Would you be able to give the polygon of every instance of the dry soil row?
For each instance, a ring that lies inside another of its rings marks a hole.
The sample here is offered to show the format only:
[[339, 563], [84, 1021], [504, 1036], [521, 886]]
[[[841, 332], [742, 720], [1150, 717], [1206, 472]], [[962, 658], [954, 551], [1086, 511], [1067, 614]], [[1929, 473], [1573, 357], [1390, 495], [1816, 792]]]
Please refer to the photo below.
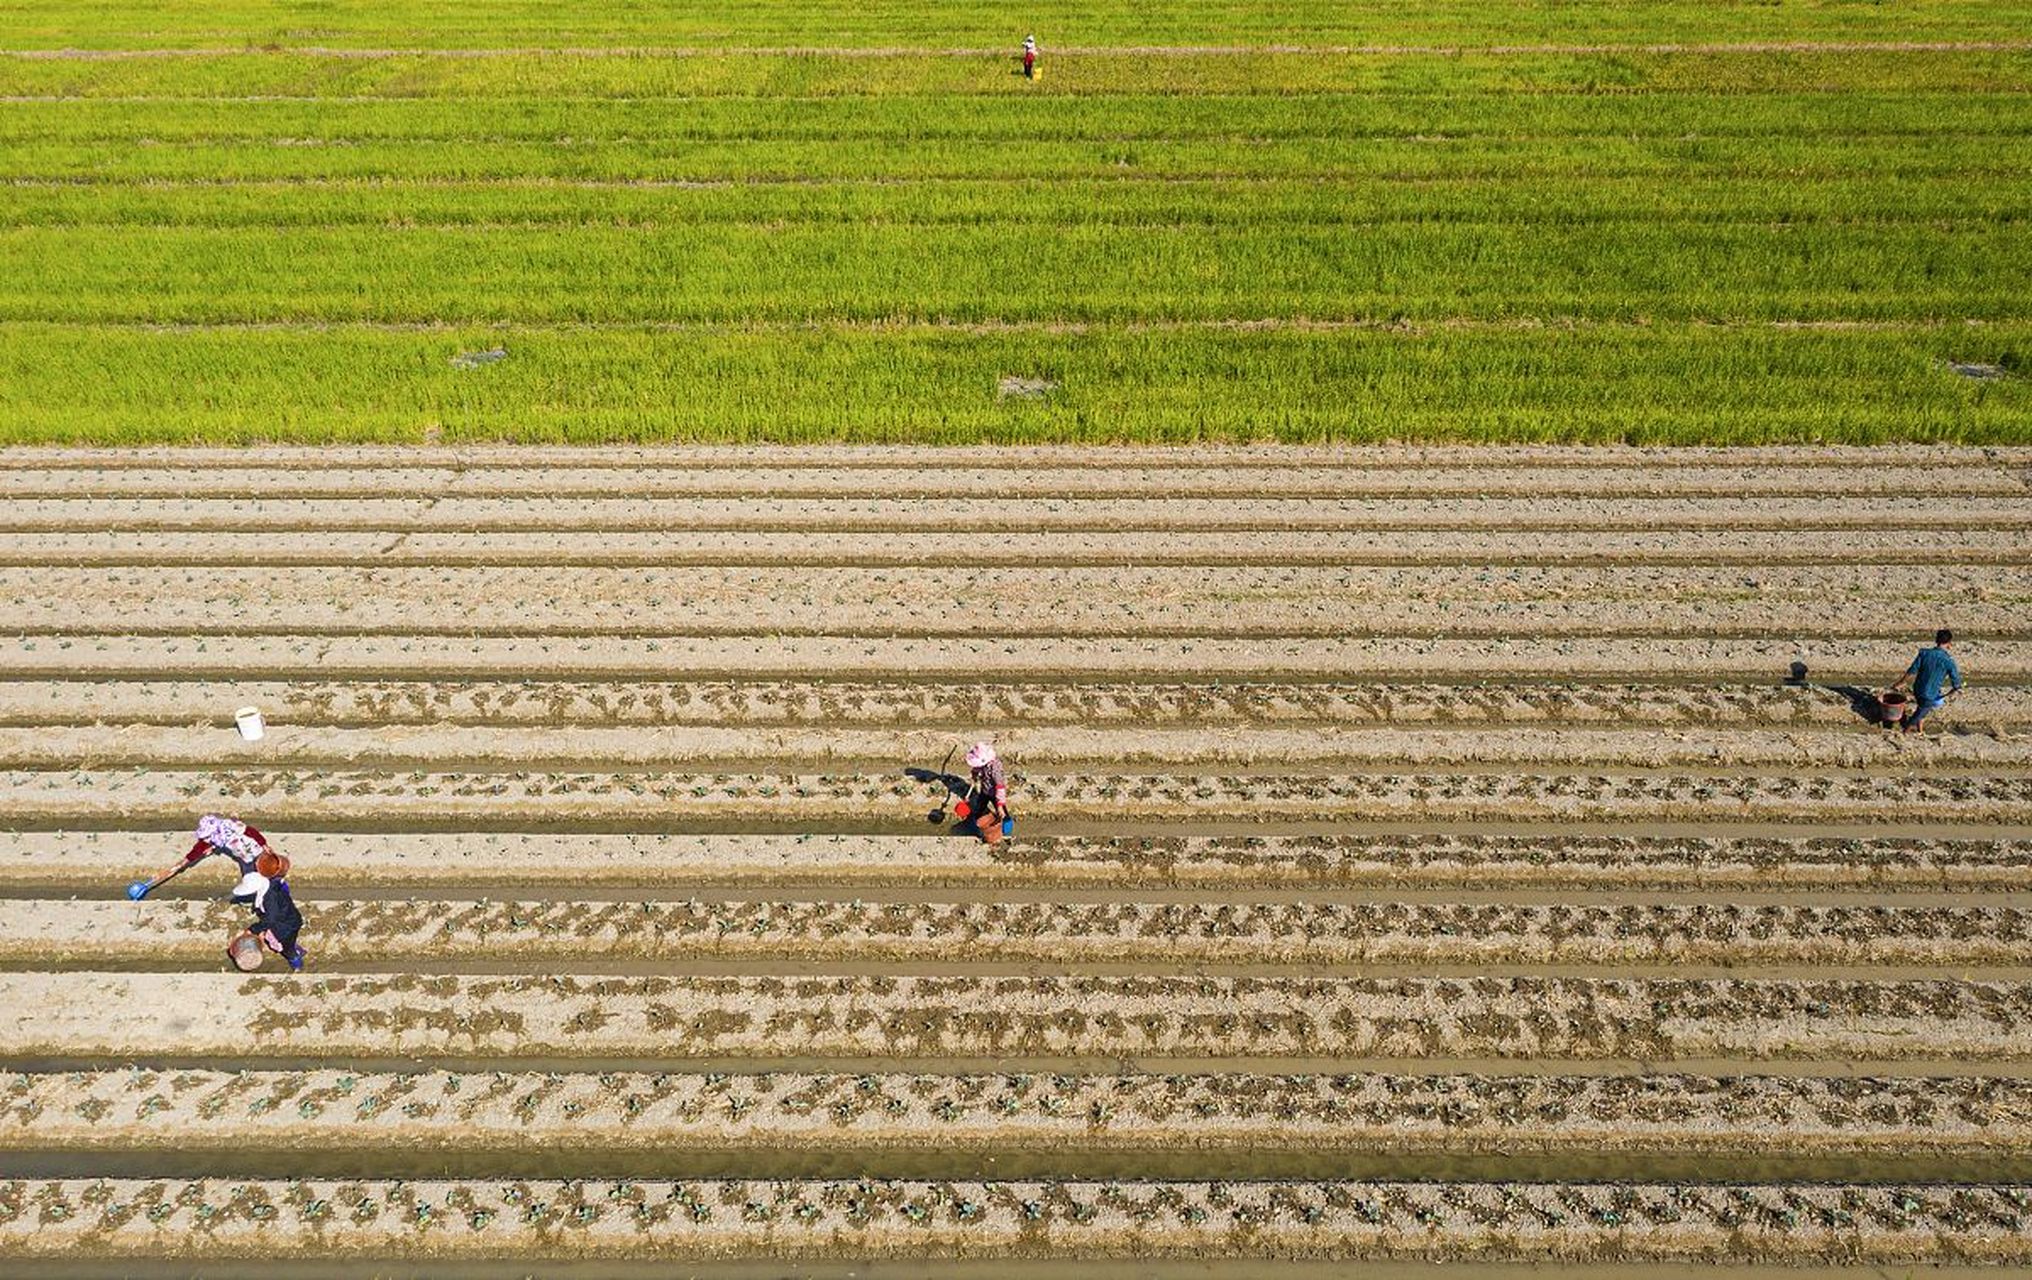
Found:
[[[2017, 770], [1988, 775], [1912, 774], [1888, 782], [1877, 774], [1808, 774], [1774, 768], [1770, 773], [1527, 772], [1198, 774], [1025, 774], [1021, 812], [1032, 822], [1271, 822], [1739, 822], [1844, 823], [1865, 820], [1909, 828], [1933, 824], [2032, 826], [2032, 776]], [[155, 770], [0, 770], [0, 819], [12, 824], [168, 823], [206, 810], [260, 814], [272, 826], [351, 824], [400, 827], [422, 823], [626, 824], [650, 829], [719, 824], [760, 824], [781, 828], [848, 822], [865, 831], [919, 826], [947, 789], [896, 774], [749, 774], [658, 771], [398, 771], [336, 768]]]
[[[259, 705], [271, 726], [390, 726], [428, 724], [487, 726], [792, 726], [846, 730], [874, 725], [944, 727], [959, 736], [974, 728], [1198, 726], [1208, 730], [1264, 725], [1596, 726], [1799, 727], [1860, 729], [1869, 723], [1876, 686], [1806, 684], [1751, 688], [1739, 685], [1298, 683], [1282, 682], [958, 682], [467, 680], [144, 681], [0, 680], [0, 725], [154, 724], [226, 728], [238, 705]], [[2015, 729], [2032, 723], [2032, 688], [1977, 685], [1954, 707], [1956, 725]]]
[[[1882, 566], [1863, 576], [1847, 568], [1779, 565], [1753, 570], [1730, 567], [1375, 567], [1019, 568], [995, 571], [992, 590], [966, 594], [948, 575], [903, 569], [478, 567], [412, 568], [0, 568], [0, 592], [11, 597], [10, 626], [17, 631], [206, 633], [208, 619], [234, 619], [223, 633], [267, 635], [392, 633], [761, 635], [1027, 636], [1114, 635], [1239, 636], [1593, 635], [1626, 637], [1849, 636], [1881, 627], [1877, 604], [1894, 595], [1904, 613], [1951, 614], [1973, 636], [2025, 639], [2032, 567], [1930, 565]], [[1878, 659], [1895, 663], [1901, 643]]]
[[[971, 887], [1199, 888], [1236, 892], [1253, 888], [1632, 891], [1753, 890], [1992, 893], [2022, 891], [2032, 882], [2032, 839], [1948, 840], [1930, 837], [1853, 839], [1714, 835], [1484, 834], [1054, 837], [1029, 837], [995, 848], [947, 835], [683, 835], [581, 831], [538, 833], [467, 831], [434, 834], [385, 829], [356, 833], [272, 829], [295, 863], [294, 881], [312, 893], [393, 886], [415, 892], [469, 885], [661, 887], [664, 891], [707, 885], [827, 884], [848, 892], [865, 886], [937, 884]], [[19, 892], [110, 894], [128, 878], [172, 863], [191, 842], [189, 827], [80, 832], [16, 827], [0, 832], [0, 884]], [[223, 863], [202, 867], [161, 893], [222, 894], [231, 875]]]
[[[1036, 638], [740, 635], [736, 636], [538, 634], [491, 637], [419, 634], [217, 635], [187, 624], [174, 634], [144, 635], [79, 628], [0, 636], [0, 676], [12, 679], [200, 679], [227, 681], [484, 679], [617, 679], [665, 680], [798, 678], [810, 682], [911, 679], [929, 686], [968, 686], [974, 682], [1048, 679], [1072, 685], [1111, 679], [1422, 681], [1676, 681], [1773, 687], [1803, 667], [1813, 679], [1879, 687], [1909, 662], [1912, 645], [1902, 638], [1852, 638], [1874, 615], [1863, 611], [1835, 638], [1819, 635], [1743, 639], [1498, 636], [1488, 638], [1346, 637]], [[2032, 640], [1977, 638], [1957, 647], [1963, 662], [1982, 686], [2032, 681]]]
[[[995, 739], [1000, 749], [1023, 763], [1016, 780], [1043, 805], [1051, 804], [1052, 775], [1080, 770], [1229, 769], [1362, 772], [1486, 767], [1530, 768], [1545, 771], [1716, 769], [1823, 771], [1922, 767], [1936, 775], [2022, 773], [2032, 766], [2032, 736], [1982, 728], [1984, 696], [1978, 692], [1955, 705], [1955, 731], [1925, 735], [1886, 733], [1851, 713], [1846, 724], [1826, 727], [1740, 728], [1720, 735], [1710, 727], [1512, 727], [1500, 734], [1465, 728], [1373, 726], [1105, 728], [1011, 727], [988, 716], [954, 730], [829, 727], [403, 725], [350, 728], [277, 723], [255, 743], [207, 726], [165, 724], [0, 726], [0, 768], [22, 770], [145, 768], [182, 771], [244, 767], [417, 770], [452, 763], [501, 771], [774, 768], [789, 760], [807, 768], [876, 772], [939, 764], [959, 740]], [[963, 788], [964, 766], [950, 784]]]
[[1995, 1153], [2032, 1144], [2032, 1083], [2024, 1079], [1897, 1079], [1653, 1076], [1270, 1075], [773, 1074], [279, 1071], [131, 1070], [0, 1075], [0, 1148], [12, 1150], [176, 1148], [198, 1138], [222, 1148], [285, 1142], [298, 1149], [513, 1149], [533, 1142], [566, 1149], [771, 1148], [817, 1143], [832, 1148], [991, 1151], [999, 1147], [1178, 1150], [1249, 1149], [1438, 1152]]
[[952, 1257], [956, 1256], [1122, 1258], [1266, 1257], [1565, 1260], [1850, 1261], [1855, 1263], [2032, 1262], [2032, 1191], [2020, 1186], [1904, 1187], [1356, 1183], [798, 1182], [264, 1182], [79, 1179], [0, 1183], [0, 1251], [17, 1256], [275, 1257], [279, 1252], [327, 1257], [488, 1258]]
[[[946, 533], [760, 532], [419, 532], [411, 529], [284, 531], [130, 531], [0, 532], [0, 565], [13, 567], [480, 566], [706, 566], [1015, 568], [1098, 565], [1362, 565], [1448, 568], [1465, 563], [1489, 565], [1841, 565], [1850, 575], [1872, 577], [1883, 565], [1940, 565], [1940, 530], [1729, 530], [1626, 532], [1544, 530], [1523, 541], [1513, 531], [1232, 531], [998, 532], [989, 540]], [[1959, 533], [1951, 556], [1956, 565], [2023, 565], [2032, 559], [2026, 528], [1986, 528]]]
[[[1522, 905], [1506, 903], [1293, 903], [714, 901], [323, 900], [314, 906], [319, 959], [390, 966], [417, 960], [661, 960], [751, 956], [838, 961], [1046, 962], [1058, 966], [1134, 962], [1142, 971], [1163, 972], [1197, 964], [1342, 966], [1363, 964], [1636, 966], [1666, 964], [1971, 967], [2032, 964], [2032, 909], [2007, 906], [1868, 907], [1713, 904]], [[0, 901], [0, 960], [53, 965], [119, 961], [216, 964], [221, 944], [247, 918], [245, 909], [218, 902]]]
[[0, 974], [0, 1012], [13, 1053], [62, 1059], [167, 1056], [439, 1056], [694, 1059], [1068, 1059], [1296, 1057], [1352, 1059], [1501, 1059], [1691, 1061], [1815, 1060], [2019, 1062], [2032, 1057], [2032, 982], [1741, 979], [1038, 977], [499, 977], [388, 975], [319, 978], [83, 972]]

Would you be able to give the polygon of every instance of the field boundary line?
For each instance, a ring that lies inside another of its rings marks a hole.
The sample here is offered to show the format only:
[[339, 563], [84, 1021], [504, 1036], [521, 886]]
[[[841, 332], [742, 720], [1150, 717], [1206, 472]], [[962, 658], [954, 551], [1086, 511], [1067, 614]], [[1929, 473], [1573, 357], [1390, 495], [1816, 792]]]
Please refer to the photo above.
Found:
[[[847, 59], [980, 58], [1015, 59], [1015, 46], [798, 45], [406, 47], [256, 44], [183, 47], [3, 48], [0, 56], [32, 61], [105, 61], [239, 57], [298, 57], [375, 60], [407, 58], [466, 60], [542, 57], [573, 58], [781, 58], [810, 56]], [[1951, 41], [1784, 40], [1778, 41], [1538, 43], [1532, 44], [1146, 44], [1053, 46], [1053, 57], [1428, 57], [1437, 58], [1620, 55], [1756, 55], [1780, 53], [1906, 53], [2015, 52], [2032, 50], [2032, 40]]]
[[[395, 445], [140, 446], [132, 448], [26, 445], [0, 448], [0, 472], [143, 471], [187, 468], [325, 471], [635, 469], [661, 466], [700, 471], [881, 470], [922, 466], [927, 460], [1014, 461], [1034, 470], [1091, 471], [1098, 460], [1111, 469], [1318, 469], [1388, 471], [1453, 466], [1481, 471], [1637, 468], [1665, 471], [1725, 467], [1793, 472], [1868, 466], [1945, 469], [1963, 465], [2032, 466], [2032, 447], [1910, 444], [1684, 446], [1477, 444], [1373, 445], [994, 445], [990, 446], [842, 444], [799, 446], [759, 443], [737, 447], [672, 445], [516, 446], [474, 443]], [[0, 331], [12, 327], [97, 329], [106, 326], [0, 321]], [[1592, 322], [1520, 325], [1532, 329], [1582, 327]], [[1324, 327], [1369, 327], [1367, 322], [1306, 322]], [[391, 328], [454, 332], [450, 326], [397, 326]], [[1966, 325], [1956, 321], [1926, 321], [1927, 326]], [[1253, 321], [1207, 323], [1241, 328]], [[190, 494], [177, 501], [204, 501], [203, 494]], [[174, 330], [179, 326], [136, 326]]]

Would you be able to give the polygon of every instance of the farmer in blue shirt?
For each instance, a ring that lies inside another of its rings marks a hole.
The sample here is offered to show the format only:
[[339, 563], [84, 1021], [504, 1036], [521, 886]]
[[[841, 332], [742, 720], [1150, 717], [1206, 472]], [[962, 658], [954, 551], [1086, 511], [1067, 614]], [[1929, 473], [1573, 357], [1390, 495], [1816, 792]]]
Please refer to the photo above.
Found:
[[1951, 683], [1951, 692], [1958, 695], [1963, 687], [1963, 677], [1950, 651], [1954, 638], [1951, 630], [1943, 628], [1936, 632], [1934, 648], [1920, 650], [1906, 672], [1890, 687], [1900, 689], [1909, 681], [1914, 682], [1915, 704], [1899, 722], [1905, 733], [1919, 732], [1921, 721], [1944, 703], [1943, 682]]

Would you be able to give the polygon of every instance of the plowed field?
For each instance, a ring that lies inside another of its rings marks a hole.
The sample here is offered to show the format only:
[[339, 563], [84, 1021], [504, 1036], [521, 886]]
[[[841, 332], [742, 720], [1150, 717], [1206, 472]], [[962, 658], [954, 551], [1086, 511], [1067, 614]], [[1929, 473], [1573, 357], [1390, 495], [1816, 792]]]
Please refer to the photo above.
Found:
[[[10, 452], [0, 465], [0, 1096], [0, 1263], [33, 1278], [161, 1266], [239, 1276], [279, 1253], [347, 1275], [397, 1268], [595, 1267], [965, 1265], [971, 1274], [1061, 1276], [1146, 1258], [1324, 1276], [1356, 1263], [1668, 1278], [1710, 1261], [1756, 1269], [2032, 1269], [2032, 451], [917, 450], [270, 451]], [[209, 862], [137, 905], [122, 886], [176, 858], [208, 811], [252, 820], [295, 860], [309, 971], [228, 972], [227, 867]], [[1956, 626], [1970, 689], [1917, 737], [1877, 729], [1874, 697], [1939, 625]], [[1017, 839], [990, 849], [944, 820], [958, 747], [987, 736], [1013, 764]], [[243, 704], [268, 718], [258, 743], [233, 731]]]

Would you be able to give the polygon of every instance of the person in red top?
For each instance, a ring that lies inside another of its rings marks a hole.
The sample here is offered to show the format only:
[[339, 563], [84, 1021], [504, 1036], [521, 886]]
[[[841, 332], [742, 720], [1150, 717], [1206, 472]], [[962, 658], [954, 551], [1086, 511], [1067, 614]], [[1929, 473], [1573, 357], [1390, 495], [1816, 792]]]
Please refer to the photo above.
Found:
[[1038, 54], [1038, 48], [1034, 35], [1027, 35], [1023, 43], [1022, 63], [1024, 76], [1028, 79], [1035, 79]]
[[[187, 870], [211, 855], [222, 855], [233, 861], [239, 870], [238, 882], [256, 872], [256, 862], [263, 855], [273, 852], [263, 834], [255, 828], [236, 819], [219, 815], [207, 815], [198, 822], [195, 842], [179, 863], [167, 868], [158, 881]], [[243, 896], [236, 887], [233, 901], [252, 902], [252, 895]]]

